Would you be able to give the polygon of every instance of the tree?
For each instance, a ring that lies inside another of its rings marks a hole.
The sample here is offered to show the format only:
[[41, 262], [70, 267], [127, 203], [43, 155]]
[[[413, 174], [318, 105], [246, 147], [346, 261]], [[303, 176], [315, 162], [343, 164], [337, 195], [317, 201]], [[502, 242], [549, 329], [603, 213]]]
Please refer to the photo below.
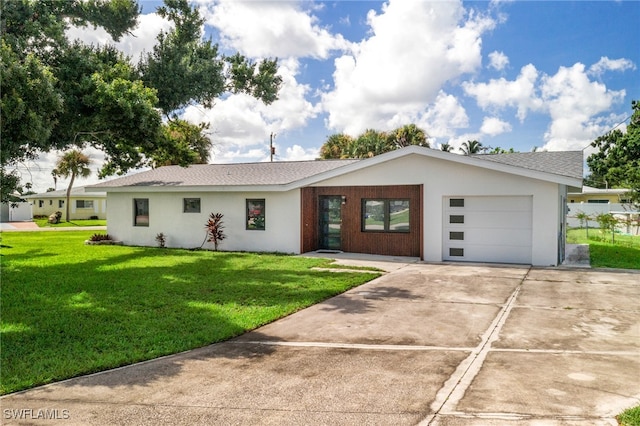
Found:
[[329, 136], [320, 149], [320, 157], [324, 159], [357, 158], [368, 158], [411, 145], [416, 145], [425, 147], [429, 147], [426, 132], [413, 124], [409, 124], [401, 127], [389, 132], [383, 132], [372, 129], [368, 129], [357, 137], [355, 139], [350, 136], [342, 134], [336, 134]]
[[369, 158], [395, 149], [395, 147], [389, 143], [389, 139], [385, 132], [381, 132], [371, 129], [367, 129], [364, 133], [357, 137], [351, 146], [350, 155], [351, 158]]
[[349, 158], [349, 152], [354, 140], [351, 136], [344, 134], [332, 134], [327, 139], [320, 149], [320, 158], [325, 159], [338, 159]]
[[468, 141], [463, 143], [461, 147], [458, 149], [465, 155], [469, 155], [476, 154], [481, 152], [483, 147], [481, 143], [480, 142], [476, 140], [471, 140], [473, 141]]
[[[161, 159], [182, 165], [208, 160], [210, 143], [205, 143], [207, 125], [188, 128], [181, 123], [162, 126], [162, 114], [176, 122], [178, 111], [193, 103], [200, 103], [207, 107], [213, 106], [217, 98], [228, 92], [248, 93], [268, 104], [276, 99], [282, 80], [277, 74], [277, 60], [266, 60], [255, 63], [239, 55], [221, 56], [212, 41], [202, 41], [202, 21], [196, 8], [191, 8], [186, 0], [167, 0], [158, 13], [174, 22], [174, 30], [159, 34], [157, 46], [135, 67], [113, 46], [96, 47], [68, 41], [65, 33], [70, 24], [101, 26], [116, 40], [135, 27], [140, 10], [135, 0], [76, 0], [54, 1], [24, 0], [0, 0], [0, 22], [2, 89], [2, 148], [0, 167], [3, 201], [20, 188], [20, 177], [13, 166], [37, 157], [38, 153], [91, 146], [105, 152], [106, 163], [99, 173], [100, 177], [126, 172]], [[185, 132], [176, 138], [176, 126]], [[197, 127], [201, 135], [193, 134]]]
[[263, 60], [259, 65], [238, 54], [227, 57], [219, 54], [217, 45], [210, 40], [202, 41], [202, 28], [204, 21], [196, 8], [191, 8], [186, 0], [165, 0], [165, 6], [157, 8], [157, 14], [174, 22], [175, 28], [167, 32], [161, 32], [157, 38], [158, 42], [150, 53], [140, 61], [138, 68], [142, 79], [146, 85], [157, 90], [159, 108], [168, 116], [191, 103], [199, 103], [208, 108], [212, 107], [216, 99], [225, 92], [240, 93], [248, 93], [268, 105], [277, 99], [277, 94], [282, 82], [282, 77], [277, 74], [277, 60]]
[[517, 152], [513, 149], [515, 148], [510, 148], [507, 150], [504, 149], [500, 147], [490, 148], [492, 147], [486, 147], [487, 152], [490, 154], [498, 154], [513, 153]]
[[630, 188], [629, 197], [632, 203], [638, 205], [640, 204], [640, 101], [635, 100], [631, 102], [632, 114], [625, 132], [615, 129], [593, 141], [590, 145], [599, 150], [587, 157], [587, 164], [591, 173], [585, 181], [590, 185], [600, 188], [615, 187]]
[[426, 147], [430, 146], [427, 140], [427, 135], [425, 131], [414, 124], [409, 124], [401, 127], [388, 134], [390, 144], [394, 144], [398, 147], [404, 147], [412, 145], [416, 145]]
[[444, 143], [440, 145], [440, 149], [441, 151], [450, 152], [455, 148], [448, 143]]
[[63, 154], [58, 160], [54, 171], [55, 175], [66, 178], [71, 178], [66, 193], [66, 203], [65, 201], [66, 213], [65, 220], [69, 223], [70, 199], [71, 191], [76, 177], [86, 178], [92, 173], [88, 166], [92, 163], [88, 156], [77, 150], [72, 150]]
[[[78, 46], [68, 42], [65, 32], [69, 24], [102, 26], [116, 40], [135, 25], [140, 10], [134, 0], [116, 0], [112, 1], [94, 0], [41, 1], [31, 0], [0, 0], [1, 15], [0, 20], [2, 95], [0, 108], [2, 112], [1, 128], [2, 138], [0, 169], [2, 181], [2, 201], [21, 187], [20, 178], [12, 167], [52, 149], [61, 149], [74, 144], [81, 146], [84, 141], [77, 140], [72, 127], [82, 120], [84, 114], [94, 114], [98, 105], [83, 105], [84, 97], [91, 92], [91, 76], [105, 69], [96, 62], [97, 55], [84, 56], [99, 49], [89, 47], [81, 51]], [[70, 96], [64, 89], [72, 84], [77, 85], [80, 96]], [[82, 131], [94, 131], [103, 127], [92, 127]], [[125, 135], [124, 139], [131, 140], [133, 135]], [[78, 70], [83, 70], [88, 72], [79, 76]], [[122, 98], [114, 94], [118, 102], [123, 102]], [[92, 123], [101, 126], [105, 123]]]
[[208, 163], [212, 141], [202, 132], [210, 126], [203, 124], [196, 125], [180, 119], [176, 119], [163, 126], [163, 138], [165, 138], [165, 143], [151, 154], [153, 167], [173, 165], [204, 164]]

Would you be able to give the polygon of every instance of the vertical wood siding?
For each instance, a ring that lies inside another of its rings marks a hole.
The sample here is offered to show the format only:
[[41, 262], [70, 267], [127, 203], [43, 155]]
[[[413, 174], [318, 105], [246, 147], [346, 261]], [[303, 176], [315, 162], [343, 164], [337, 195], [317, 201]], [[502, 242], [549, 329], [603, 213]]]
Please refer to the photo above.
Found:
[[[358, 186], [336, 187], [308, 187], [302, 189], [301, 204], [301, 253], [318, 250], [319, 240], [319, 197], [333, 195], [346, 197], [346, 203], [342, 205], [342, 225], [341, 229], [342, 245], [342, 250], [346, 252], [399, 256], [421, 257], [422, 245], [422, 185], [399, 185], [395, 186]], [[410, 232], [406, 233], [376, 232], [363, 232], [361, 223], [362, 209], [362, 199], [408, 199], [410, 203]]]

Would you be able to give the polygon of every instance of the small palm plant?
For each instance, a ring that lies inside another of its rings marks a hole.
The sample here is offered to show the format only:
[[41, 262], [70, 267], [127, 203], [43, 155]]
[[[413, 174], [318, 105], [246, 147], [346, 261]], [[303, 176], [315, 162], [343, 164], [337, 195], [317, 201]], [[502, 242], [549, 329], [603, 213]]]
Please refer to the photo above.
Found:
[[220, 242], [226, 238], [226, 236], [223, 231], [224, 226], [222, 221], [223, 215], [220, 213], [211, 213], [207, 222], [205, 225], [205, 229], [207, 230], [207, 242], [212, 242], [214, 245], [214, 250], [218, 252], [218, 246]]

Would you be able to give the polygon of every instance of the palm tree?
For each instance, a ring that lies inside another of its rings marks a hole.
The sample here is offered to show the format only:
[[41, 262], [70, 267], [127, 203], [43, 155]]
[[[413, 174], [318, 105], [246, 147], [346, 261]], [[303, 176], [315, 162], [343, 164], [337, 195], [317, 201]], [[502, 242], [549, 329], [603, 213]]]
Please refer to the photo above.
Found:
[[86, 178], [92, 173], [88, 166], [92, 163], [89, 157], [78, 150], [72, 150], [63, 154], [58, 160], [55, 168], [52, 173], [55, 176], [67, 178], [71, 177], [66, 193], [66, 215], [65, 220], [69, 223], [70, 196], [71, 190], [76, 177]]
[[389, 134], [390, 140], [390, 144], [398, 148], [414, 145], [429, 147], [429, 143], [427, 140], [427, 135], [425, 131], [414, 124], [408, 124], [396, 129]]
[[450, 152], [455, 148], [448, 143], [444, 143], [440, 145], [440, 149], [441, 151]]
[[322, 146], [320, 150], [320, 157], [323, 159], [340, 159], [349, 157], [349, 152], [354, 141], [351, 136], [344, 134], [333, 134], [327, 138], [326, 142]]
[[472, 140], [474, 141], [468, 141], [463, 143], [461, 147], [458, 149], [465, 155], [470, 155], [480, 153], [483, 147], [482, 145], [479, 141], [475, 140]]

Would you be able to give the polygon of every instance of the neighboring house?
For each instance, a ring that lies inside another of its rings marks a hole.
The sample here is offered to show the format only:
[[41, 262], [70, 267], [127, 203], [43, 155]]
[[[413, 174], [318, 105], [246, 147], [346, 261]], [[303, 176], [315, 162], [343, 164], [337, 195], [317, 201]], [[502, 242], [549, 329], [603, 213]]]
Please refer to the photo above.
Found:
[[[70, 216], [69, 220], [88, 219], [96, 216], [100, 219], [107, 219], [106, 205], [107, 201], [107, 196], [105, 192], [85, 192], [85, 186], [81, 186], [72, 188], [70, 196]], [[66, 189], [25, 196], [32, 205], [32, 211], [34, 216], [48, 216], [57, 211], [63, 212], [63, 218], [65, 213], [66, 193]]]
[[33, 219], [32, 211], [32, 207], [30, 203], [26, 202], [19, 202], [15, 203], [3, 202], [0, 207], [0, 222], [10, 222], [29, 221]]
[[629, 202], [628, 192], [631, 190], [627, 189], [601, 189], [585, 186], [583, 186], [580, 192], [569, 192], [568, 197], [569, 203], [609, 204], [624, 204]]
[[583, 213], [591, 217], [590, 226], [598, 226], [596, 219], [597, 215], [605, 213], [613, 213], [621, 222], [619, 229], [624, 232], [632, 233], [633, 224], [637, 222], [640, 215], [637, 208], [632, 205], [629, 201], [629, 189], [601, 189], [584, 186], [580, 192], [570, 192], [568, 195], [568, 218], [567, 223], [569, 227], [577, 227], [584, 226], [576, 216], [578, 213]]
[[416, 146], [411, 146], [367, 159], [235, 164], [193, 165], [187, 167], [167, 166], [91, 186], [88, 191], [106, 191], [108, 201], [108, 233], [126, 244], [154, 246], [156, 234], [164, 233], [168, 247], [199, 248], [205, 239], [205, 223], [210, 213], [222, 213], [227, 238], [222, 242], [222, 249], [236, 251], [303, 253], [319, 250], [339, 250], [348, 252], [417, 257], [426, 261], [466, 261], [556, 265], [564, 258], [565, 211], [568, 191], [582, 187], [582, 152], [546, 152], [464, 156]]

